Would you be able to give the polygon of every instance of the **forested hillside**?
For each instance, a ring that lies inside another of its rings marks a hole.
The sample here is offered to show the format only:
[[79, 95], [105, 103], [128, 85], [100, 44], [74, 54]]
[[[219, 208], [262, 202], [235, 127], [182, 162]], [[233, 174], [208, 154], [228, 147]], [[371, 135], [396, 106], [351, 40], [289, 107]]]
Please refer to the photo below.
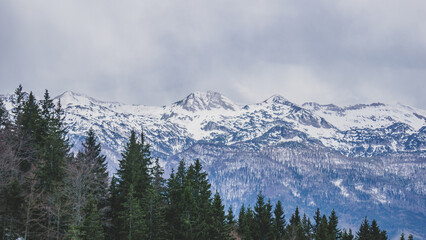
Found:
[[13, 96], [13, 103], [12, 111], [8, 111], [0, 100], [0, 235], [2, 239], [169, 239], [314, 239], [318, 240], [351, 239], [388, 239], [387, 233], [374, 220], [360, 219], [360, 228], [352, 230], [340, 228], [337, 214], [334, 210], [327, 216], [318, 209], [312, 218], [299, 212], [297, 207], [292, 215], [284, 212], [285, 201], [273, 203], [259, 192], [255, 206], [240, 206], [238, 217], [234, 216], [234, 210], [230, 206], [226, 211], [219, 192], [213, 193], [208, 177], [199, 160], [191, 159], [189, 166], [183, 158], [167, 180], [163, 175], [164, 171], [157, 158], [152, 157], [150, 147], [146, 140], [143, 132], [131, 131], [124, 147], [116, 174], [110, 179], [107, 170], [106, 159], [102, 152], [98, 138], [92, 129], [88, 130], [81, 147], [76, 154], [72, 154], [64, 119], [64, 112], [60, 103], [54, 104], [47, 89], [42, 100], [37, 100], [31, 92], [26, 94], [20, 85]]

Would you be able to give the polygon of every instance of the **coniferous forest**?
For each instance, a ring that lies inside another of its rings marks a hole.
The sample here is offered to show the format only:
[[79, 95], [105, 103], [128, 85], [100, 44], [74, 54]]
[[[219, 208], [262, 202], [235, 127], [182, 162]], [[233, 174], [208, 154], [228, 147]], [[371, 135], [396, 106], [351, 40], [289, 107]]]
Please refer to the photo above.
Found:
[[[46, 91], [42, 100], [37, 100], [31, 92], [27, 94], [20, 85], [14, 92], [12, 109], [9, 113], [0, 99], [0, 239], [88, 239], [129, 239], [232, 239], [273, 240], [282, 239], [351, 240], [388, 239], [386, 231], [381, 229], [375, 220], [369, 221], [366, 216], [355, 231], [340, 228], [337, 214], [333, 211], [328, 215], [321, 213], [319, 208], [311, 218], [297, 209], [290, 215], [284, 212], [285, 199], [274, 204], [259, 193], [254, 207], [242, 205], [237, 215], [230, 206], [226, 211], [218, 192], [212, 192], [208, 177], [198, 160], [188, 166], [183, 159], [166, 180], [158, 159], [154, 159], [142, 132], [131, 132], [116, 173], [111, 179], [108, 175], [105, 156], [101, 154], [101, 147], [93, 131], [89, 129], [80, 150], [76, 155], [70, 152], [71, 147], [67, 137], [67, 129], [63, 122], [64, 114], [59, 101], [56, 105]], [[406, 239], [403, 233], [400, 239]], [[414, 239], [411, 234], [407, 239]]]

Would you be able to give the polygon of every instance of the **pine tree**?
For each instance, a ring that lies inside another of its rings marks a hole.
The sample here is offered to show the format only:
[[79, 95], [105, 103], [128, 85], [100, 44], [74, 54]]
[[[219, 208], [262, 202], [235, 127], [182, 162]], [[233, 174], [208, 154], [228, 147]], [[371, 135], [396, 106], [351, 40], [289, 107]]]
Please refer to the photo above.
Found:
[[349, 231], [346, 231], [346, 229], [343, 229], [342, 236], [341, 235], [341, 240], [353, 240], [354, 238], [353, 233], [352, 235], [352, 231], [350, 228]]
[[313, 218], [314, 220], [313, 232], [316, 237], [317, 235], [317, 233], [321, 223], [321, 213], [318, 207]]
[[[66, 129], [63, 120], [63, 111], [59, 102], [56, 108], [45, 110], [50, 113], [43, 116], [42, 121], [46, 125], [46, 129], [43, 129], [44, 133], [41, 133], [41, 139], [39, 143], [39, 155], [41, 159], [39, 168], [38, 177], [43, 188], [48, 192], [52, 192], [55, 185], [60, 184], [64, 178], [66, 161], [69, 157], [70, 146], [68, 141]], [[31, 98], [31, 93], [28, 100], [29, 102]], [[48, 98], [43, 101], [48, 102]], [[23, 120], [25, 123], [25, 118], [23, 115]], [[24, 115], [26, 111], [24, 106]]]
[[233, 229], [236, 223], [235, 221], [235, 217], [234, 215], [232, 206], [229, 206], [227, 215], [226, 216], [226, 224], [232, 228], [230, 229]]
[[302, 223], [303, 239], [312, 239], [313, 236], [312, 231], [312, 226], [309, 218], [304, 214], [302, 219]]
[[285, 219], [285, 217], [281, 202], [279, 199], [276, 205], [274, 212], [273, 229], [274, 235], [274, 239], [281, 239], [284, 237], [286, 224]]
[[[141, 212], [141, 216], [150, 217], [148, 213], [150, 204], [150, 197], [152, 197], [152, 180], [151, 171], [149, 167], [152, 163], [149, 149], [149, 145], [145, 143], [143, 132], [139, 143], [137, 140], [135, 131], [132, 131], [128, 142], [122, 155], [122, 159], [119, 164], [119, 168], [116, 175], [117, 179], [113, 190], [115, 194], [114, 199], [113, 211], [117, 212], [116, 217], [128, 219], [124, 217], [131, 213], [130, 211], [118, 203], [128, 202], [130, 187], [131, 185], [133, 189], [132, 198], [137, 199], [139, 206], [137, 209], [133, 206], [131, 207]], [[119, 230], [122, 235], [126, 232], [134, 237], [134, 233], [129, 233], [129, 225], [124, 225], [117, 219], [112, 219], [113, 222]], [[139, 223], [147, 224], [149, 219], [144, 219], [138, 222]], [[143, 235], [147, 234], [146, 229], [144, 229]], [[134, 201], [130, 203], [134, 204]]]
[[253, 211], [249, 206], [246, 211], [245, 219], [244, 234], [243, 236], [242, 236], [244, 240], [253, 240], [257, 239], [254, 237], [258, 234], [256, 229], [257, 227], [257, 222], [256, 224], [254, 213]]
[[329, 230], [327, 218], [324, 214], [322, 218], [319, 226], [317, 230], [317, 235], [316, 233], [315, 239], [322, 240], [327, 240], [329, 237]]
[[147, 238], [147, 229], [145, 220], [145, 216], [141, 208], [140, 203], [135, 196], [135, 191], [132, 183], [131, 184], [124, 203], [122, 205], [123, 210], [119, 214], [119, 218], [122, 222], [120, 233], [120, 239], [134, 240], [145, 239]]
[[95, 239], [100, 240], [105, 239], [103, 229], [100, 220], [100, 218], [98, 210], [96, 206], [96, 203], [92, 197], [90, 197], [84, 210], [85, 217], [82, 224], [80, 228], [81, 234], [81, 239], [84, 240], [90, 240]]
[[216, 192], [214, 196], [213, 202], [212, 205], [212, 219], [213, 217], [212, 223], [213, 223], [211, 227], [210, 238], [208, 239], [212, 239], [223, 240], [228, 238], [230, 233], [227, 230], [225, 222], [225, 215], [224, 206], [222, 205], [222, 201], [218, 192]]
[[338, 230], [338, 218], [334, 210], [335, 209], [333, 209], [329, 217], [328, 225], [329, 239], [331, 240], [335, 240], [340, 238], [341, 232], [339, 228]]
[[303, 237], [303, 228], [300, 216], [298, 207], [296, 207], [295, 212], [291, 217], [290, 219], [290, 223], [287, 227], [287, 232], [289, 237], [295, 239], [302, 239]]
[[230, 237], [228, 238], [232, 239], [234, 238], [230, 236], [234, 236], [236, 233], [236, 224], [235, 217], [233, 211], [232, 205], [228, 207], [228, 212], [225, 217], [226, 221], [226, 231], [229, 233]]
[[166, 191], [165, 180], [163, 176], [164, 171], [160, 165], [158, 158], [155, 160], [155, 164], [152, 169], [153, 183], [152, 182], [153, 187], [150, 193], [151, 197], [150, 196], [148, 215], [148, 238], [151, 239], [161, 240], [162, 239], [167, 239], [167, 232], [165, 218], [166, 208], [167, 204], [166, 199]]
[[405, 240], [405, 236], [403, 232], [400, 237], [400, 240]]
[[366, 216], [364, 220], [361, 224], [359, 230], [356, 234], [357, 234], [357, 240], [369, 240], [370, 238], [370, 227], [369, 223], [367, 219], [367, 217]]
[[238, 226], [237, 231], [240, 236], [244, 235], [244, 228], [246, 223], [245, 219], [245, 215], [246, 213], [244, 204], [244, 202], [240, 208], [240, 209], [238, 217]]
[[412, 234], [409, 234], [408, 239], [409, 240], [413, 240], [414, 239]]
[[256, 227], [253, 235], [255, 239], [262, 239], [266, 240], [271, 239], [273, 238], [272, 221], [272, 207], [269, 201], [266, 204], [264, 201], [264, 196], [260, 192], [257, 197], [257, 201], [255, 206], [254, 209], [255, 210], [254, 215], [255, 225]]
[[87, 133], [85, 140], [82, 144], [83, 148], [82, 155], [82, 159], [89, 172], [87, 180], [87, 192], [83, 194], [85, 194], [86, 198], [91, 194], [99, 211], [101, 222], [104, 228], [108, 227], [110, 221], [107, 216], [108, 208], [108, 176], [106, 158], [101, 152], [102, 151], [100, 143], [97, 142], [95, 133], [91, 127]]

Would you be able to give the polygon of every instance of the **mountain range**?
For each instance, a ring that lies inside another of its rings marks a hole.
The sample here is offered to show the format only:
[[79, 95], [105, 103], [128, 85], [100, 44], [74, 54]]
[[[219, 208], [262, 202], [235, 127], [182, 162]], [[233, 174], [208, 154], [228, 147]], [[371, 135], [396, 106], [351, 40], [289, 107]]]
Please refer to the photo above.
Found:
[[[288, 219], [296, 206], [311, 217], [317, 206], [327, 214], [334, 208], [338, 214], [342, 226], [356, 228], [365, 216], [376, 219], [383, 228], [388, 230], [390, 236], [395, 236], [403, 231], [413, 233], [416, 239], [426, 239], [426, 111], [401, 104], [393, 105], [378, 103], [340, 107], [332, 104], [326, 105], [311, 102], [300, 105], [293, 103], [281, 96], [275, 95], [258, 104], [240, 105], [217, 92], [194, 92], [181, 100], [166, 106], [131, 105], [114, 102], [100, 101], [85, 95], [68, 91], [54, 99], [60, 100], [65, 112], [65, 120], [74, 152], [78, 151], [88, 129], [93, 128], [98, 137], [108, 161], [110, 173], [114, 173], [131, 130], [142, 131], [151, 146], [152, 155], [159, 158], [168, 175], [181, 159], [189, 163], [199, 158], [208, 173], [213, 189], [220, 192], [227, 206], [231, 205], [237, 210], [242, 203], [254, 205], [256, 194], [260, 191], [274, 202], [279, 199], [284, 203]], [[8, 103], [11, 95], [3, 97]]]

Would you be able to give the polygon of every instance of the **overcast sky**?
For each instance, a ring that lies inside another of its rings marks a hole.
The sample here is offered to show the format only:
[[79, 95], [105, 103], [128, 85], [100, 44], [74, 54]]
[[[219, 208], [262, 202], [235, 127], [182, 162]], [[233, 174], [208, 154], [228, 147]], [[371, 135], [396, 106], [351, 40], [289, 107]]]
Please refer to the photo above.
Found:
[[181, 99], [191, 92], [211, 90], [220, 92], [240, 104], [259, 102], [274, 94], [279, 94], [296, 103], [312, 101], [342, 105], [377, 102], [393, 103], [397, 102], [426, 109], [426, 0], [351, 0], [279, 0], [275, 1], [239, 0], [180, 1], [172, 0], [133, 1], [93, 0], [30, 1], [2, 0], [0, 4], [0, 93], [10, 93], [22, 82], [25, 90], [32, 90], [40, 97], [46, 88], [55, 96], [69, 90], [86, 94], [99, 99], [149, 105], [164, 105]]

